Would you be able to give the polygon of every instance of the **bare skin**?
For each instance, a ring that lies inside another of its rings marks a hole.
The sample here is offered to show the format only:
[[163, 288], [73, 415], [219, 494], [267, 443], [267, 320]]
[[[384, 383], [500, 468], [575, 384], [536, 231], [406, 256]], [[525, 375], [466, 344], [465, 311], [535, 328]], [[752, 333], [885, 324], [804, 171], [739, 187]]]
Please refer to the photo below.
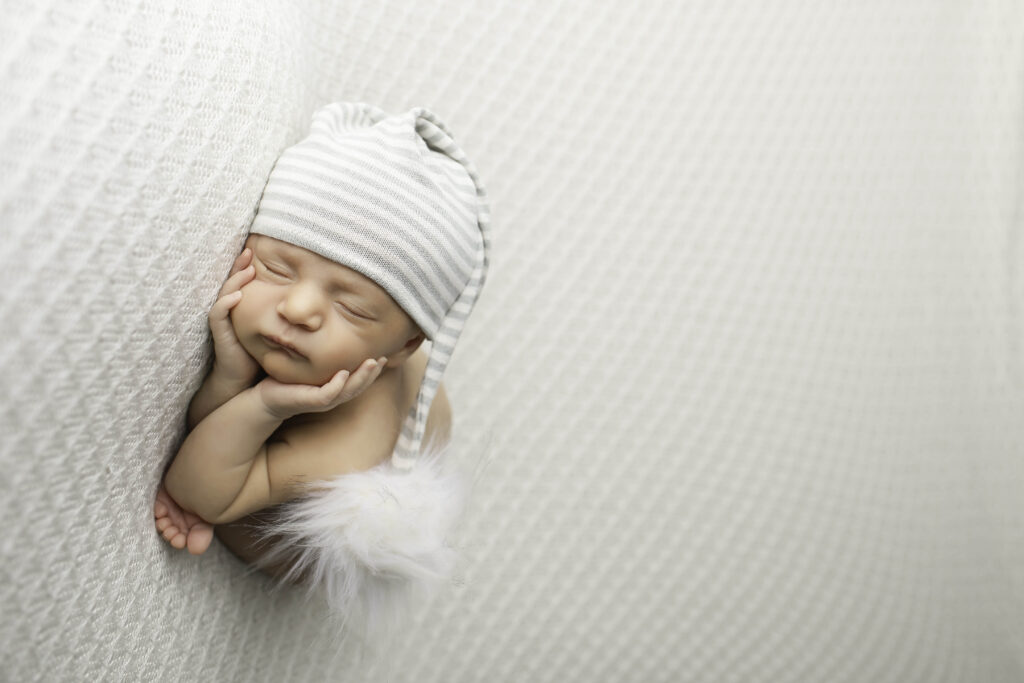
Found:
[[211, 543], [214, 533], [214, 526], [204, 521], [194, 514], [182, 510], [166, 491], [162, 481], [158, 490], [154, 507], [154, 512], [156, 527], [164, 539], [168, 541], [173, 548], [180, 549], [188, 548], [191, 554], [196, 555], [204, 553]]
[[[211, 544], [214, 533], [237, 555], [248, 561], [259, 554], [251, 547], [255, 537], [248, 533], [247, 526], [260, 523], [256, 516], [250, 516], [234, 522], [215, 526], [206, 522], [197, 516], [181, 509], [166, 491], [162, 482], [154, 506], [156, 527], [161, 536], [177, 549], [187, 549], [193, 555], [203, 554]], [[446, 440], [450, 437], [452, 420], [450, 405], [442, 382], [432, 404], [425, 429], [424, 440], [429, 441], [435, 438]], [[403, 367], [407, 373], [399, 385], [401, 394], [396, 414], [403, 415], [412, 407], [426, 364], [426, 354], [420, 351]], [[286, 422], [279, 431], [283, 433], [292, 426]]]
[[[245, 563], [252, 563], [275, 547], [273, 540], [261, 543], [255, 531], [267, 523], [261, 511], [227, 524], [219, 524], [214, 527], [217, 538]], [[400, 376], [401, 381], [395, 383], [398, 392], [396, 416], [405, 415], [414, 404], [420, 383], [426, 368], [427, 354], [420, 350], [403, 365], [404, 370]], [[430, 408], [425, 426], [424, 441], [429, 442], [435, 440], [442, 443], [450, 440], [452, 420], [450, 404], [442, 382]], [[380, 430], [380, 445], [367, 447], [368, 452], [391, 452], [402, 424], [396, 419], [391, 428]], [[286, 560], [260, 570], [272, 577], [283, 578], [291, 563]], [[302, 429], [301, 423], [291, 426], [286, 423], [278, 433], [284, 438], [289, 438], [292, 433]], [[302, 583], [307, 578], [300, 574], [294, 583]]]
[[[281, 398], [274, 406], [286, 411], [302, 396], [334, 392], [340, 401], [355, 401], [372, 407], [374, 430], [342, 459], [327, 458], [314, 474], [319, 478], [329, 478], [348, 471], [367, 469], [382, 461], [395, 445], [403, 418], [412, 406], [425, 369], [426, 353], [417, 350], [423, 334], [405, 339], [415, 325], [382, 290], [369, 292], [370, 299], [347, 301], [357, 306], [370, 304], [379, 322], [372, 327], [333, 308], [338, 303], [320, 297], [316, 286], [329, 276], [342, 274], [333, 263], [262, 236], [250, 236], [209, 315], [215, 350], [214, 368], [190, 405], [188, 419], [190, 431], [221, 404], [253, 384], [260, 371], [281, 372], [284, 383], [271, 376], [262, 380], [268, 389], [261, 395]], [[198, 555], [208, 550], [216, 527], [176, 503], [162, 481], [153, 504], [156, 530], [173, 547]], [[330, 444], [345, 430], [344, 411], [317, 407], [318, 414], [294, 409], [270, 438], [304, 443], [308, 449], [331, 454]], [[252, 331], [269, 320], [283, 325], [280, 330], [299, 333], [310, 364], [282, 362], [282, 352], [270, 352], [271, 367], [258, 354], [266, 349], [252, 343]], [[255, 518], [251, 516], [216, 525], [217, 536], [244, 561], [252, 560], [251, 536], [242, 529]], [[442, 383], [432, 405], [426, 427], [425, 440], [437, 435], [450, 436], [451, 411]], [[326, 355], [338, 348], [384, 350], [388, 357], [363, 362], [352, 374], [333, 375], [342, 359]], [[255, 282], [251, 301], [237, 318], [230, 312], [242, 299], [242, 288]], [[243, 348], [236, 333], [248, 331], [248, 349]], [[319, 362], [318, 374], [296, 374]], [[285, 277], [273, 271], [285, 265]]]

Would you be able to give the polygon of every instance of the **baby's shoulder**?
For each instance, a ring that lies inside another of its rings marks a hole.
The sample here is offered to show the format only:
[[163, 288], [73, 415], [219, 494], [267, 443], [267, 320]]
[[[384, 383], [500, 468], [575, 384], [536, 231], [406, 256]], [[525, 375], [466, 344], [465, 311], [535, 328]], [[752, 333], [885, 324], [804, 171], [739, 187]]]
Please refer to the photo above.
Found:
[[[290, 449], [301, 456], [306, 476], [315, 479], [329, 478], [341, 474], [369, 469], [384, 461], [391, 456], [400, 435], [404, 420], [414, 406], [427, 362], [427, 354], [420, 349], [404, 363], [382, 374], [360, 396], [327, 412], [298, 415], [284, 422], [267, 442], [284, 441]], [[425, 426], [424, 443], [434, 441], [447, 442], [451, 435], [452, 413], [443, 381], [441, 382], [430, 408]]]
[[288, 443], [289, 449], [311, 457], [310, 462], [318, 463], [319, 477], [330, 477], [349, 472], [364, 470], [377, 465], [391, 455], [401, 430], [402, 418], [401, 406], [402, 400], [401, 383], [393, 376], [382, 375], [359, 396], [324, 413], [310, 413], [295, 416], [284, 422], [267, 441]]

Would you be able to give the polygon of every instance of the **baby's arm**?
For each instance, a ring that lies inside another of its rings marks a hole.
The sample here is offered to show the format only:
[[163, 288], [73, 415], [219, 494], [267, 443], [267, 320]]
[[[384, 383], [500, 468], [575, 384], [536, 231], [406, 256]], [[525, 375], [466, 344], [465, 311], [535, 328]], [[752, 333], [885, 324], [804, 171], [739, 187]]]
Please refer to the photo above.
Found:
[[211, 412], [187, 436], [166, 474], [164, 482], [168, 494], [186, 511], [194, 513], [211, 524], [219, 523], [220, 516], [231, 505], [246, 482], [255, 460], [265, 455], [266, 441], [282, 423], [284, 419], [269, 413], [254, 386], [239, 393]]
[[[206, 551], [213, 537], [213, 526], [195, 514], [183, 510], [167, 491], [165, 483], [161, 481], [154, 503], [154, 515], [156, 528], [160, 535], [174, 547], [181, 550], [187, 547], [191, 554], [201, 554]], [[188, 412], [187, 425], [189, 433], [208, 415], [225, 403], [246, 389], [248, 383], [234, 383], [219, 368], [216, 363], [191, 401]]]
[[[230, 312], [241, 296], [240, 290], [254, 275], [250, 262], [252, 257], [251, 250], [247, 248], [236, 258], [228, 278], [222, 287], [208, 317], [214, 344], [214, 364], [190, 403], [187, 418], [187, 431], [192, 431], [205, 417], [253, 384], [259, 375], [260, 367], [247, 353], [237, 340], [230, 321]], [[169, 494], [163, 481], [158, 489], [154, 505], [154, 516], [157, 532], [174, 547], [180, 549], [187, 547], [192, 554], [201, 554], [208, 548], [213, 535], [213, 527], [193, 513], [183, 510]]]
[[250, 384], [234, 382], [221, 371], [215, 363], [202, 385], [190, 402], [187, 418], [187, 429], [190, 433], [197, 425], [211, 413], [232, 398], [249, 388]]
[[358, 396], [378, 377], [385, 361], [383, 357], [380, 361], [368, 358], [352, 375], [347, 371], [340, 371], [323, 386], [284, 384], [270, 377], [236, 395], [204, 418], [186, 438], [165, 477], [166, 492], [186, 511], [194, 513], [210, 524], [220, 524], [280, 502], [287, 488], [272, 479], [268, 462], [270, 454], [266, 441], [286, 419], [296, 414], [327, 411]]

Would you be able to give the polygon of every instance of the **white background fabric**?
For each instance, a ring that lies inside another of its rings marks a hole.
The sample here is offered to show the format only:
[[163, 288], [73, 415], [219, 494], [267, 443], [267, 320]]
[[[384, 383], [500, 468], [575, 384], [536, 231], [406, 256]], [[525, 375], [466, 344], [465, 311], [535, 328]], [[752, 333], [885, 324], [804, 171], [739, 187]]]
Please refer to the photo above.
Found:
[[312, 111], [329, 100], [366, 100], [394, 113], [422, 103], [446, 120], [488, 184], [495, 242], [490, 277], [446, 374], [459, 447], [469, 462], [489, 441], [493, 452], [460, 535], [465, 557], [458, 583], [432, 603], [390, 653], [394, 681], [1013, 682], [1024, 680], [1024, 184], [1024, 10], [1014, 0], [723, 3], [501, 2], [207, 2], [5, 0], [0, 21], [0, 249], [2, 417], [0, 421], [0, 589], [3, 678], [13, 681], [152, 680], [183, 681], [382, 680], [384, 667], [335, 648], [317, 626], [322, 614], [289, 591], [276, 598], [218, 543], [198, 559], [171, 549], [153, 531], [152, 500], [164, 466], [183, 438], [186, 407], [211, 357], [205, 316], [243, 241], [262, 187], [278, 152], [304, 135]]

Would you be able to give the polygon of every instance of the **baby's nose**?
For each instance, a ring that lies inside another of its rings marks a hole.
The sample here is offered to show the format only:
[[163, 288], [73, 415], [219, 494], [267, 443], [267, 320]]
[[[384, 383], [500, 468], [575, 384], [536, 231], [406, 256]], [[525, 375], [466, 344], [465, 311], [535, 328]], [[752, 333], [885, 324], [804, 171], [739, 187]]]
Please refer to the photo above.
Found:
[[311, 287], [305, 287], [300, 284], [291, 287], [278, 306], [278, 312], [291, 323], [313, 329], [318, 328], [322, 322], [323, 316], [323, 297]]

